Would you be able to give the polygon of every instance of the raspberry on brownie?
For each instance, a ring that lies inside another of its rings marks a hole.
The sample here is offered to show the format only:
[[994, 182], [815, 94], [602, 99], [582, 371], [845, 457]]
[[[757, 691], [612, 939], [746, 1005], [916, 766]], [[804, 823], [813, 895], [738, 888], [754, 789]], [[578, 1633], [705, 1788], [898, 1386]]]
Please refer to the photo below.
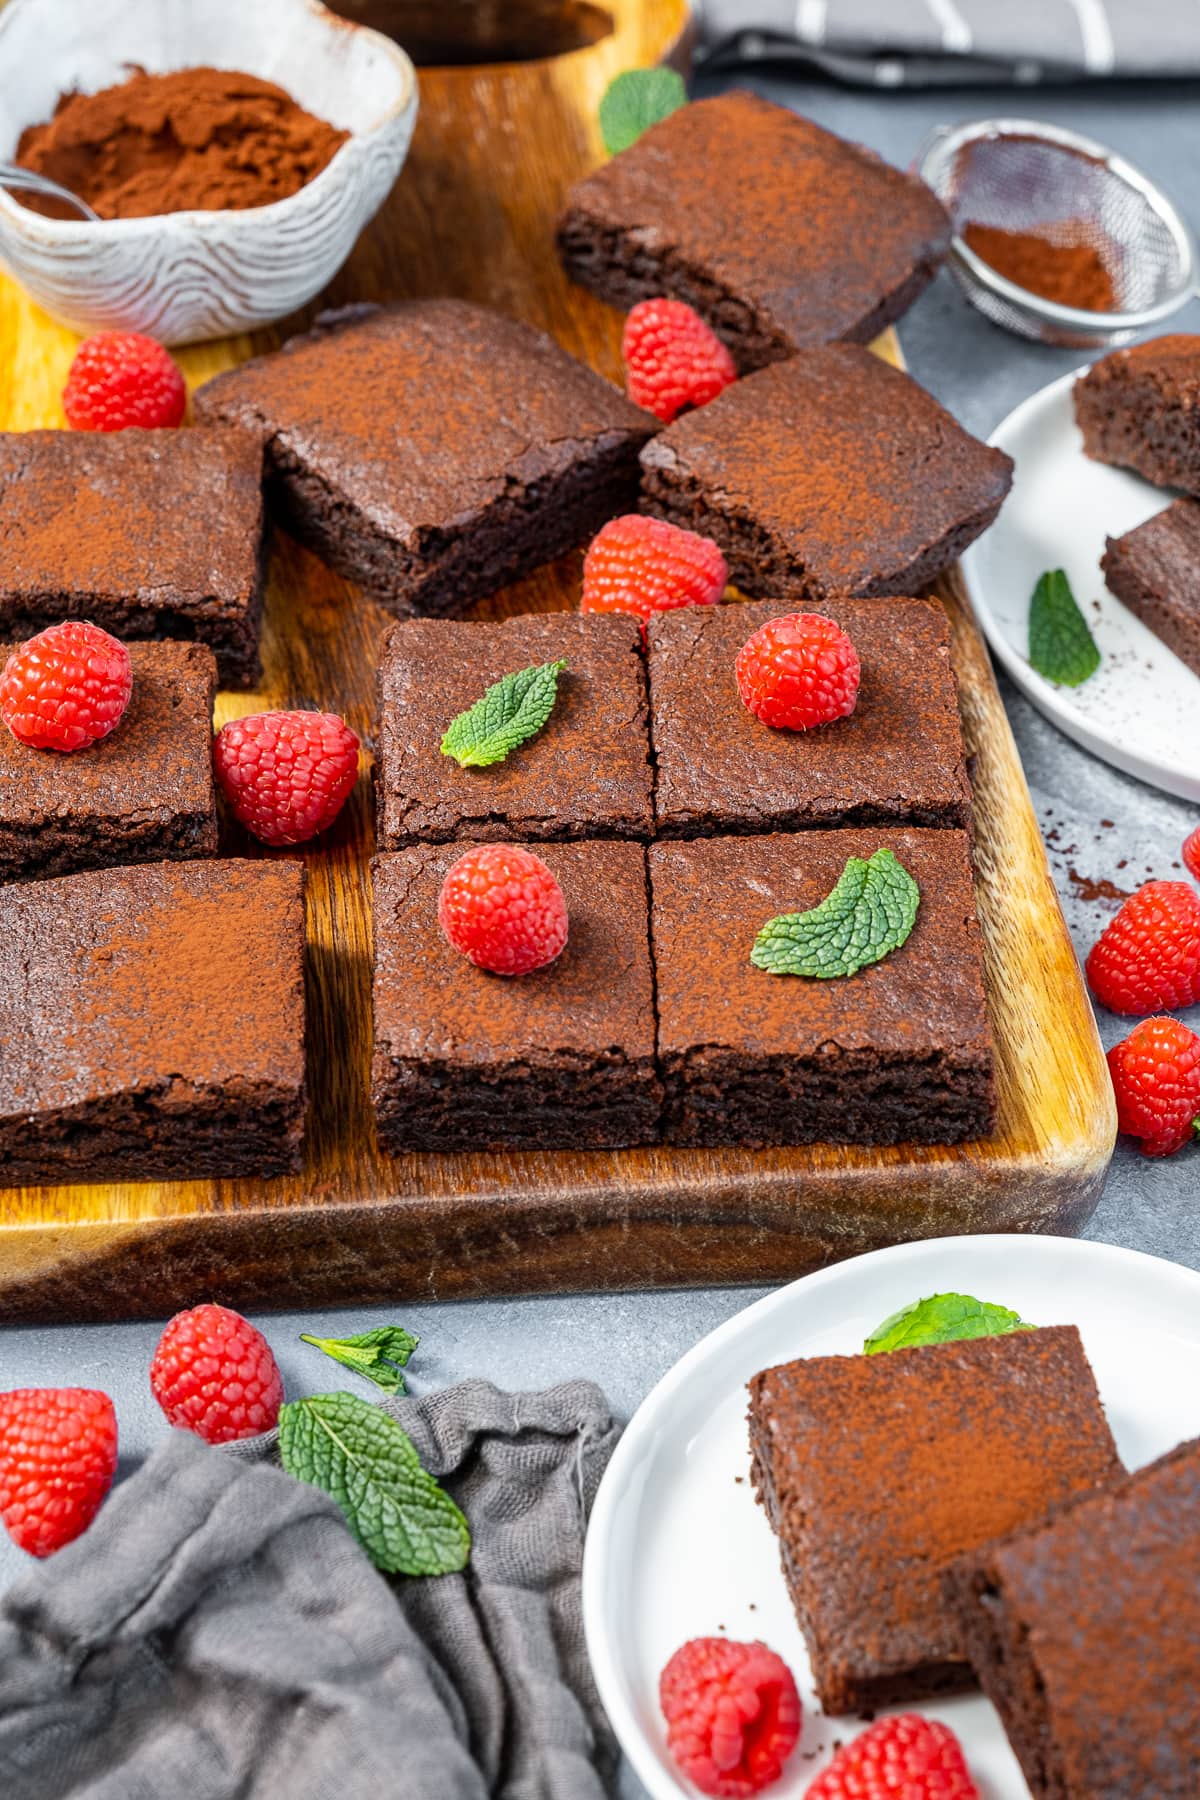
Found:
[[869, 596], [920, 593], [992, 522], [1012, 482], [1012, 459], [972, 437], [911, 377], [856, 345], [838, 344], [811, 349], [734, 383], [705, 407], [678, 418], [642, 450], [643, 504], [648, 511], [714, 539], [727, 558], [731, 581], [745, 593], [789, 602], [821, 602], [840, 593]]
[[635, 144], [600, 167], [571, 190], [558, 231], [559, 252], [569, 275], [621, 309], [663, 294], [691, 304], [724, 341], [743, 370], [786, 357], [802, 346], [837, 339], [867, 342], [908, 308], [933, 277], [949, 249], [952, 225], [941, 203], [921, 181], [797, 114], [749, 92], [737, 90], [686, 105], [646, 131]]
[[396, 613], [460, 614], [473, 602], [586, 540], [610, 515], [629, 508], [637, 492], [637, 453], [657, 422], [544, 334], [498, 313], [454, 299], [347, 308], [274, 352], [217, 377], [198, 390], [192, 403], [197, 420], [240, 425], [266, 446], [269, 496], [287, 525], [333, 567]]
[[1200, 496], [1200, 335], [1171, 334], [1111, 352], [1094, 363], [1074, 384], [1074, 407], [1086, 454], [1094, 460], [1131, 469], [1155, 484]]

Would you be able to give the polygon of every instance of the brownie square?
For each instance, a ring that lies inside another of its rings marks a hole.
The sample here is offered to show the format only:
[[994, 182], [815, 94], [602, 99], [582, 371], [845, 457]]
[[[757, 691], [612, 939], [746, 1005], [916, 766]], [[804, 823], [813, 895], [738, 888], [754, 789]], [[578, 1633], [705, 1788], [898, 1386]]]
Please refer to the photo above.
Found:
[[206, 642], [215, 653], [222, 686], [252, 688], [259, 676], [263, 534], [260, 447], [250, 436], [227, 430], [127, 430], [117, 432], [45, 431], [0, 434], [0, 636], [18, 641], [61, 619], [86, 617], [123, 639], [176, 639]]
[[653, 995], [647, 924], [645, 853], [640, 845], [613, 841], [548, 845], [544, 859], [561, 884], [571, 924], [567, 948], [551, 966], [520, 977], [506, 978], [481, 971], [448, 944], [438, 926], [437, 906], [442, 880], [465, 845], [419, 846], [378, 856], [374, 863], [374, 1054], [372, 1088], [380, 1146], [389, 1152], [620, 1147], [650, 1143], [657, 1137], [661, 1092], [655, 1069]]
[[1200, 1439], [1191, 1441], [1134, 1474], [1115, 1491], [1079, 1498], [1042, 1525], [968, 1557], [947, 1583], [957, 1601], [965, 1646], [984, 1692], [996, 1708], [1035, 1800], [1194, 1800], [1200, 1777], [1200, 1712], [1196, 1680], [1200, 1667]]
[[1109, 589], [1193, 671], [1200, 676], [1200, 502], [1184, 497], [1119, 538], [1108, 537], [1101, 565]]
[[912, 304], [948, 253], [952, 227], [943, 206], [924, 183], [791, 111], [748, 92], [736, 90], [684, 106], [572, 189], [558, 232], [559, 252], [569, 275], [621, 309], [664, 293], [686, 301], [706, 318], [744, 370], [787, 357], [800, 347], [841, 338], [866, 343]]
[[[212, 856], [217, 850], [217, 818], [212, 766], [212, 716], [217, 667], [211, 651], [204, 644], [135, 642], [128, 646], [133, 678], [131, 701], [116, 731], [90, 749], [69, 754], [31, 748], [0, 728], [0, 881], [62, 875], [91, 867]], [[0, 669], [13, 647], [0, 645]]]
[[0, 1185], [275, 1175], [298, 1167], [305, 1116], [304, 870], [300, 862], [221, 860], [110, 869], [0, 889]]
[[629, 509], [637, 490], [637, 452], [658, 425], [610, 384], [568, 355], [545, 334], [487, 309], [448, 299], [349, 308], [273, 353], [214, 378], [193, 397], [196, 417], [239, 425], [257, 434], [266, 448], [269, 499], [288, 527], [338, 571], [396, 613], [459, 614], [479, 598], [586, 540], [613, 514]]
[[[967, 837], [960, 832], [891, 827], [654, 844], [649, 850], [652, 940], [657, 982], [659, 1060], [666, 1093], [665, 1138], [687, 1145], [796, 1144], [814, 1141], [869, 1143], [950, 1143], [987, 1133], [995, 1119], [993, 1061]], [[868, 858], [880, 847], [890, 848], [917, 882], [921, 897], [916, 923], [904, 946], [851, 978], [824, 980], [775, 975], [753, 967], [749, 955], [760, 928], [777, 914], [808, 911], [830, 893], [850, 856]]]
[[857, 345], [830, 345], [798, 354], [733, 384], [707, 406], [679, 418], [642, 451], [644, 509], [714, 538], [726, 554], [733, 582], [748, 595], [795, 601], [822, 601], [838, 593], [866, 596], [920, 593], [993, 521], [1011, 484], [1012, 459], [973, 438], [913, 379]]
[[[651, 776], [646, 688], [639, 619], [627, 615], [542, 614], [489, 623], [416, 620], [398, 622], [389, 633], [379, 674], [378, 734], [375, 770], [379, 844], [396, 849], [414, 841], [481, 840], [554, 840], [598, 836], [648, 838], [652, 833]], [[566, 660], [552, 714], [541, 731], [498, 763], [485, 768], [464, 768], [440, 751], [441, 738], [453, 719], [506, 674], [553, 660]]]
[[753, 631], [788, 609], [776, 602], [684, 608], [652, 617], [649, 629], [651, 719], [656, 768], [655, 812], [659, 835], [677, 837], [900, 821], [933, 826], [968, 826], [972, 803], [945, 612], [936, 601], [905, 599], [888, 604], [842, 599], [822, 607], [849, 634], [860, 657], [862, 676], [855, 712], [847, 718], [808, 731], [774, 730], [753, 716], [740, 697], [733, 671], [738, 653]]
[[1200, 496], [1200, 335], [1173, 334], [1112, 352], [1098, 360], [1074, 385], [1074, 407], [1086, 454], [1094, 460], [1133, 470], [1155, 484]]
[[947, 1571], [966, 1550], [1039, 1519], [1063, 1500], [1113, 1484], [1123, 1473], [1077, 1329], [1052, 1328], [868, 1356], [829, 1356], [798, 1360], [757, 1374], [749, 1384], [752, 1480], [777, 1536], [785, 1581], [808, 1646], [817, 1693], [827, 1714], [867, 1711], [969, 1686], [972, 1680], [959, 1621], [942, 1594]]

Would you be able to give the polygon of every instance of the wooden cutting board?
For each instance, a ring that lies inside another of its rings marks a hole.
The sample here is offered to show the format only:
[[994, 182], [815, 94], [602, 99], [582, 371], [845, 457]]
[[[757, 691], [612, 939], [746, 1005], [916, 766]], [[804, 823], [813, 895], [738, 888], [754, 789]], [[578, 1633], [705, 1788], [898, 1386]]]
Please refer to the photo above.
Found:
[[[952, 1148], [648, 1151], [381, 1158], [375, 1150], [368, 1100], [371, 947], [366, 868], [374, 838], [365, 777], [330, 842], [309, 856], [311, 1125], [304, 1173], [284, 1180], [0, 1190], [0, 1320], [80, 1319], [163, 1314], [206, 1297], [262, 1306], [669, 1284], [772, 1282], [892, 1240], [969, 1231], [1078, 1229], [1097, 1200], [1116, 1132], [1112, 1097], [1096, 1031], [1058, 904], [1019, 761], [988, 661], [956, 580], [945, 586], [977, 793], [978, 894], [999, 1063], [1000, 1125], [993, 1139]], [[606, 7], [574, 7], [592, 38], [607, 12], [614, 29], [582, 49], [540, 62], [421, 71], [421, 113], [411, 154], [393, 196], [330, 291], [328, 303], [451, 293], [490, 303], [547, 329], [570, 351], [619, 380], [620, 318], [560, 275], [551, 228], [568, 184], [603, 155], [594, 120], [604, 85], [620, 69], [686, 53], [686, 0], [607, 0]], [[266, 706], [316, 704], [343, 712], [369, 743], [375, 660], [386, 617], [289, 540], [277, 536], [268, 589], [264, 688], [256, 695], [221, 696], [217, 721]], [[7, 282], [0, 284], [0, 425], [10, 430], [62, 424], [59, 395], [75, 342]], [[478, 608], [486, 617], [577, 605], [580, 559], [573, 555]], [[193, 384], [271, 342], [236, 339], [182, 353]]]

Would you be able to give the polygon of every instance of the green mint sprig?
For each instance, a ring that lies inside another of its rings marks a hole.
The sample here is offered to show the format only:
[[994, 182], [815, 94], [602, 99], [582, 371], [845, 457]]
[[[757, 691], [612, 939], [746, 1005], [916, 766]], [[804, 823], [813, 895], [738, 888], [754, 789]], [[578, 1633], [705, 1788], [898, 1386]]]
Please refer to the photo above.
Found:
[[470, 1533], [465, 1516], [422, 1465], [413, 1443], [397, 1422], [378, 1407], [354, 1395], [342, 1392], [307, 1397], [282, 1406], [279, 1419], [279, 1453], [286, 1472], [323, 1490], [337, 1502], [358, 1542], [378, 1568], [388, 1573], [427, 1577], [463, 1570], [470, 1554]]
[[900, 1349], [1033, 1330], [1033, 1326], [1022, 1321], [1017, 1313], [999, 1305], [980, 1301], [969, 1295], [948, 1293], [935, 1295], [912, 1303], [885, 1320], [864, 1342], [864, 1352], [868, 1355]]
[[750, 955], [752, 965], [771, 974], [826, 979], [851, 976], [903, 946], [914, 926], [920, 902], [919, 885], [889, 849], [880, 848], [867, 860], [851, 856], [832, 891], [812, 911], [775, 916], [759, 932]]
[[338, 1339], [301, 1334], [301, 1341], [313, 1346], [343, 1366], [363, 1376], [389, 1395], [406, 1392], [403, 1371], [420, 1340], [399, 1326], [383, 1326], [356, 1335]]
[[687, 91], [682, 77], [673, 69], [658, 67], [625, 71], [611, 81], [599, 103], [599, 120], [602, 138], [609, 153], [615, 155], [633, 145], [648, 128], [687, 104]]
[[567, 665], [562, 659], [512, 672], [488, 688], [478, 701], [452, 721], [441, 740], [441, 754], [454, 758], [461, 767], [487, 767], [504, 760], [510, 753], [543, 729], [556, 703], [558, 678]]
[[1101, 665], [1101, 654], [1085, 618], [1075, 599], [1065, 572], [1059, 569], [1045, 572], [1038, 580], [1031, 599], [1029, 614], [1029, 660], [1034, 669], [1048, 679], [1058, 684], [1077, 687], [1090, 678]]

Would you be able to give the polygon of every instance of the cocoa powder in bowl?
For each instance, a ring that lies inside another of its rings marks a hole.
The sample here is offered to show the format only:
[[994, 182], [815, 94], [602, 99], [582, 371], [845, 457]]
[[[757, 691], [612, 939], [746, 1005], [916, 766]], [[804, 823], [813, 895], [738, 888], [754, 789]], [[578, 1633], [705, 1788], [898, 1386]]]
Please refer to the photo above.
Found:
[[[15, 155], [19, 164], [53, 179], [84, 198], [103, 219], [131, 218], [188, 210], [244, 209], [274, 202], [297, 192], [325, 167], [349, 134], [305, 111], [282, 87], [243, 72], [196, 67], [158, 75], [135, 67], [127, 80], [88, 96], [74, 91], [59, 96], [53, 119], [24, 129]], [[74, 216], [60, 202], [22, 193], [22, 204], [51, 216]]]

